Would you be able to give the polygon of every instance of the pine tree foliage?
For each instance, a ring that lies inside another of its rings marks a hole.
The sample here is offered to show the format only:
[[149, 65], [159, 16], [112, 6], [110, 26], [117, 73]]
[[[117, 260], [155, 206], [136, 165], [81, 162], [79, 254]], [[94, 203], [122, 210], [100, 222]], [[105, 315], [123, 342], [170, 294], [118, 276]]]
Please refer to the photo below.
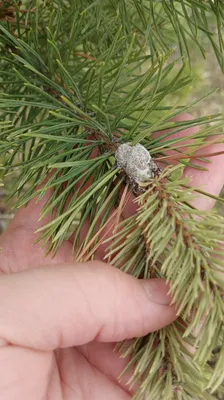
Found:
[[[223, 319], [224, 305], [222, 295], [224, 287], [224, 283], [220, 276], [223, 266], [223, 261], [220, 257], [220, 247], [223, 243], [223, 220], [213, 212], [201, 212], [192, 208], [189, 204], [194, 194], [194, 189], [186, 191], [182, 186], [186, 184], [185, 180], [165, 181], [162, 174], [159, 179], [150, 184], [149, 189], [136, 200], [139, 206], [137, 214], [120, 223], [119, 231], [114, 236], [108, 257], [115, 255], [112, 262], [117, 267], [138, 277], [149, 278], [155, 276], [166, 278], [171, 284], [171, 293], [178, 310], [179, 320], [171, 326], [164, 330], [150, 336], [143, 346], [139, 347], [139, 338], [133, 345], [131, 349], [135, 357], [131, 360], [130, 365], [137, 359], [137, 365], [133, 379], [133, 383], [141, 379], [144, 371], [141, 389], [135, 398], [142, 398], [149, 393], [155, 394], [150, 398], [169, 398], [169, 393], [175, 391], [184, 398], [191, 396], [199, 398], [208, 398], [202, 391], [205, 387], [214, 389], [223, 381], [223, 369], [216, 370], [212, 373], [211, 368], [206, 364], [215, 344], [223, 339]], [[195, 338], [194, 335], [203, 318], [203, 325]], [[192, 355], [189, 349], [193, 342], [195, 349]], [[161, 376], [157, 386], [155, 381]], [[220, 366], [223, 359], [220, 354]], [[200, 377], [200, 369], [204, 370]]]
[[[17, 184], [10, 196], [18, 197], [17, 207], [27, 204], [36, 195], [40, 200], [50, 188], [50, 194], [41, 216], [51, 215], [49, 223], [40, 229], [38, 239], [50, 244], [48, 250], [55, 254], [63, 241], [73, 232], [75, 259], [84, 261], [92, 258], [101, 243], [107, 244], [107, 260], [113, 265], [140, 278], [163, 277], [170, 283], [173, 300], [177, 306], [179, 319], [167, 328], [138, 339], [128, 346], [125, 342], [119, 345], [122, 356], [132, 355], [127, 368], [134, 365], [134, 374], [130, 383], [141, 382], [135, 399], [214, 399], [214, 391], [224, 394], [223, 295], [224, 284], [222, 278], [224, 221], [215, 211], [201, 212], [190, 205], [193, 197], [199, 193], [209, 196], [199, 188], [191, 188], [186, 180], [180, 177], [184, 165], [206, 170], [207, 155], [203, 157], [205, 167], [198, 167], [193, 156], [196, 150], [204, 147], [204, 140], [222, 141], [223, 115], [217, 114], [174, 123], [173, 118], [194, 106], [200, 99], [186, 106], [179, 90], [191, 86], [192, 80], [190, 73], [191, 47], [197, 46], [205, 58], [206, 54], [201, 38], [207, 35], [221, 69], [224, 70], [223, 54], [224, 46], [222, 32], [224, 21], [224, 3], [220, 0], [169, 0], [154, 1], [132, 0], [82, 0], [78, 1], [60, 0], [52, 1], [0, 1], [0, 84], [1, 88], [0, 105], [0, 154], [3, 159], [2, 170], [4, 175], [17, 174]], [[124, 211], [133, 188], [122, 171], [115, 165], [115, 150], [123, 142], [135, 144], [141, 142], [154, 158], [159, 160], [164, 169], [161, 175], [142, 185], [136, 196], [136, 214], [124, 218]], [[172, 135], [193, 126], [199, 126], [200, 130], [181, 139]], [[216, 344], [221, 346], [215, 366], [211, 361]], [[176, 61], [172, 56], [174, 46], [179, 49], [180, 58]], [[169, 166], [171, 149], [176, 166]], [[88, 222], [89, 230], [83, 239], [82, 230]], [[178, 103], [171, 103], [174, 93], [180, 98]], [[112, 225], [113, 237], [105, 240]], [[188, 138], [187, 146], [181, 142]]]

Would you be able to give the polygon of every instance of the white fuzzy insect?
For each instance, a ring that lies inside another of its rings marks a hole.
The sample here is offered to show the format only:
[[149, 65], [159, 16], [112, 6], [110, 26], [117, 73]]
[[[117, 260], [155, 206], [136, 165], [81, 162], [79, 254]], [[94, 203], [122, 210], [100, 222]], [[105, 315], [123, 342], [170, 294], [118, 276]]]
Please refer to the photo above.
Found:
[[115, 153], [116, 163], [118, 167], [124, 170], [130, 181], [138, 184], [142, 182], [148, 181], [157, 175], [162, 171], [153, 160], [150, 154], [147, 150], [143, 145], [139, 144], [132, 146], [128, 143], [125, 143], [120, 145], [117, 149]]

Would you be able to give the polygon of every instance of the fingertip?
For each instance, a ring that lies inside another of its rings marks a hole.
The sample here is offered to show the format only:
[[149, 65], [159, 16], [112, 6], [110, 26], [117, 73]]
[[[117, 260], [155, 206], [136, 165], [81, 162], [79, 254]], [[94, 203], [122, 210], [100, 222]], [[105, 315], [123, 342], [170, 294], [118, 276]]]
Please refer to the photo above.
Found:
[[158, 304], [165, 305], [170, 305], [170, 304], [172, 300], [171, 296], [169, 294], [169, 286], [164, 280], [157, 278], [153, 278], [155, 279], [144, 280], [140, 280], [141, 284], [149, 297], [150, 301], [152, 301]]

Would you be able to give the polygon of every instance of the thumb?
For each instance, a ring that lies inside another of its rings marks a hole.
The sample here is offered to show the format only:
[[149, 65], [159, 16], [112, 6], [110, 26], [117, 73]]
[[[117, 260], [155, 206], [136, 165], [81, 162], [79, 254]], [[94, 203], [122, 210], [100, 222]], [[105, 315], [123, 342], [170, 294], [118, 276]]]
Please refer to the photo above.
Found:
[[0, 276], [0, 338], [7, 342], [17, 345], [44, 350], [52, 350], [59, 347], [67, 347], [83, 344], [93, 340], [105, 342], [113, 342], [147, 334], [172, 322], [175, 318], [175, 308], [169, 306], [170, 299], [167, 295], [167, 287], [161, 279], [138, 280], [106, 264], [99, 262], [92, 262], [83, 264], [58, 265], [41, 268], [32, 269], [9, 275]]

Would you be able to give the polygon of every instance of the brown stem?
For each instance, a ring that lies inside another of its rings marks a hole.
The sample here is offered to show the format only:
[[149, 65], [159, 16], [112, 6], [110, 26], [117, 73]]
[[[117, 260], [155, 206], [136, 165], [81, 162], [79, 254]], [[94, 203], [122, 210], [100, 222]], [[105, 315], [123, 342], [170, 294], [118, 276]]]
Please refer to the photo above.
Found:
[[76, 56], [91, 60], [96, 61], [96, 58], [85, 53], [79, 52], [74, 52], [73, 53], [72, 52], [73, 56]]

